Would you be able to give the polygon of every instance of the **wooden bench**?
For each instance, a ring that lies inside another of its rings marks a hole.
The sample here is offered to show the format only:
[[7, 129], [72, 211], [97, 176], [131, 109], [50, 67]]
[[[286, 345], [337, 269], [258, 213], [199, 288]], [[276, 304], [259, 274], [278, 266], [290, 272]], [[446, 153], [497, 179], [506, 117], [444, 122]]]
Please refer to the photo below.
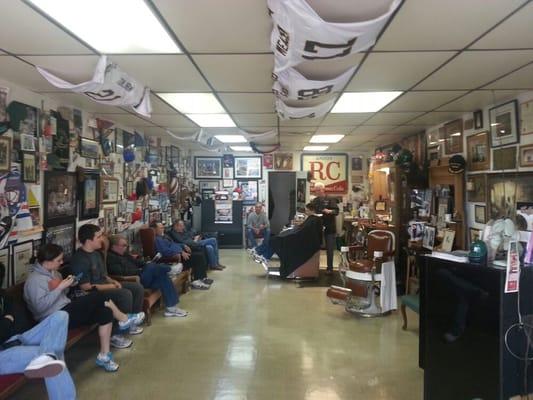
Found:
[[401, 304], [400, 308], [403, 320], [403, 324], [402, 329], [405, 330], [407, 329], [407, 322], [406, 307], [418, 314], [420, 313], [420, 298], [419, 294], [412, 294], [410, 295], [405, 295], [400, 298]]

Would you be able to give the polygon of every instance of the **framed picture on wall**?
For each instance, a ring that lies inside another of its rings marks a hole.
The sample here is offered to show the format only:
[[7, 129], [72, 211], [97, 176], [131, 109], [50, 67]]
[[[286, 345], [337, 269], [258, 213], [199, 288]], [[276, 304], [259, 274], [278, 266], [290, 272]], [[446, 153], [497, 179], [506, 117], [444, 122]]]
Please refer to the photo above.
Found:
[[251, 156], [249, 157], [235, 157], [234, 172], [234, 178], [237, 179], [247, 178], [262, 179], [262, 156]]
[[422, 246], [427, 249], [432, 250], [433, 250], [434, 246], [436, 229], [435, 227], [425, 225], [427, 226], [424, 227], [423, 242]]
[[490, 153], [489, 136], [487, 130], [467, 137], [467, 155], [468, 169], [471, 171], [475, 171], [486, 170], [490, 169]]
[[220, 188], [220, 181], [216, 180], [210, 180], [212, 181], [205, 180], [207, 181], [199, 181], [199, 189], [201, 193], [204, 189], [213, 189], [214, 191], [218, 191]]
[[471, 245], [475, 240], [480, 240], [481, 234], [481, 229], [471, 228], [469, 230], [469, 240]]
[[520, 105], [520, 135], [526, 135], [533, 134], [533, 100], [525, 102]]
[[475, 175], [468, 175], [467, 180], [466, 187], [468, 195], [468, 202], [486, 202], [486, 179], [487, 179], [485, 174], [477, 174]]
[[77, 174], [63, 171], [46, 171], [44, 177], [44, 193], [46, 193], [47, 199], [44, 206], [44, 225], [47, 227], [58, 225], [66, 221], [68, 222], [76, 217], [77, 193]]
[[518, 203], [529, 203], [533, 197], [533, 186], [531, 183], [533, 180], [533, 173], [501, 173], [488, 176], [487, 191], [490, 197], [488, 203], [489, 209], [486, 217], [492, 219], [505, 218], [510, 218], [516, 222], [516, 212]]
[[101, 202], [104, 204], [112, 203], [116, 203], [119, 199], [119, 179], [108, 176], [100, 176], [100, 194]]
[[491, 147], [498, 147], [518, 143], [519, 139], [518, 134], [518, 108], [516, 99], [492, 108], [489, 111], [491, 142]]
[[48, 228], [43, 235], [43, 239], [44, 243], [53, 243], [58, 245], [62, 247], [64, 252], [64, 261], [67, 262], [69, 261], [75, 250], [76, 238], [76, 224], [75, 220], [70, 221], [70, 222], [52, 227]]
[[221, 157], [202, 157], [198, 156], [194, 157], [195, 169], [195, 179], [213, 178], [218, 179], [222, 179], [222, 161]]
[[0, 172], [8, 172], [11, 167], [11, 158], [12, 140], [10, 137], [4, 136], [0, 136]]
[[474, 111], [473, 116], [474, 125], [474, 129], [482, 129], [483, 127], [483, 111], [481, 110], [476, 110], [478, 111]]
[[98, 159], [99, 145], [97, 141], [81, 137], [80, 138], [80, 153], [82, 157], [84, 157], [94, 159]]
[[520, 160], [520, 166], [523, 167], [533, 167], [533, 144], [529, 144], [531, 145], [526, 145], [520, 146], [519, 150]]
[[293, 170], [293, 153], [274, 153], [274, 169], [277, 170], [287, 170], [289, 171]]
[[36, 162], [36, 156], [34, 152], [22, 152], [22, 174], [23, 182], [36, 183], [39, 177]]
[[242, 199], [245, 205], [251, 204], [255, 204], [258, 200], [258, 180], [247, 180], [245, 181], [238, 181], [238, 186], [241, 190], [241, 194], [240, 199]]
[[99, 180], [100, 175], [98, 170], [84, 170], [83, 176], [83, 180], [80, 184], [80, 205], [79, 220], [85, 220], [94, 218], [98, 218], [100, 207], [100, 198], [99, 193], [100, 189]]
[[28, 241], [14, 244], [12, 247], [12, 259], [13, 271], [14, 279], [13, 284], [17, 284], [21, 282], [25, 281], [28, 275], [31, 264], [31, 260], [33, 256], [33, 239]]
[[485, 205], [477, 205], [477, 203], [474, 207], [474, 219], [476, 223], [486, 224], [486, 209]]
[[515, 169], [517, 164], [517, 149], [516, 145], [511, 147], [501, 148], [493, 150], [493, 169], [496, 170]]
[[458, 119], [448, 123], [444, 125], [445, 133], [445, 155], [460, 153], [463, 151], [463, 123], [462, 119]]
[[34, 152], [36, 151], [36, 147], [35, 143], [36, 139], [34, 135], [28, 134], [20, 134], [20, 150], [23, 151]]
[[115, 230], [115, 211], [114, 207], [110, 207], [108, 208], [104, 208], [104, 228], [105, 232], [109, 234], [113, 234]]

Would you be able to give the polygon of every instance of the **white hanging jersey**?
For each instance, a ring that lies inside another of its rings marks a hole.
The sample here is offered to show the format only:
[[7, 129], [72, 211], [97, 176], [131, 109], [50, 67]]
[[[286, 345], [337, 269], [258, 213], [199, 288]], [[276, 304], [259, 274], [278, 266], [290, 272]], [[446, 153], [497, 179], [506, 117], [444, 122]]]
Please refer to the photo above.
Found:
[[295, 69], [291, 67], [281, 71], [277, 74], [273, 73], [274, 82], [272, 90], [275, 95], [283, 99], [296, 100], [309, 100], [314, 99], [337, 92], [341, 91], [353, 74], [356, 67], [354, 66], [335, 78], [330, 80], [308, 80], [299, 72]]
[[74, 92], [83, 93], [93, 100], [99, 103], [115, 106], [131, 106], [133, 110], [142, 115], [147, 117], [151, 117], [150, 89], [120, 70], [117, 64], [108, 61], [106, 55], [100, 57], [95, 69], [92, 80], [78, 84], [73, 84], [55, 76], [39, 66], [36, 67], [40, 74], [56, 87], [64, 89], [68, 89]]
[[324, 21], [305, 0], [268, 0], [268, 5], [273, 21], [273, 30], [271, 36], [271, 48], [275, 55], [275, 65], [274, 70], [276, 74], [285, 69], [298, 64], [306, 60], [320, 60], [340, 58], [368, 49], [374, 44], [379, 33], [389, 18], [400, 4], [402, 0], [393, 0], [387, 12], [376, 18], [362, 22], [342, 23]]
[[335, 101], [335, 97], [329, 100], [313, 107], [292, 107], [287, 105], [280, 99], [276, 97], [276, 109], [280, 118], [285, 120], [296, 119], [315, 118], [319, 118], [325, 115], [331, 108]]

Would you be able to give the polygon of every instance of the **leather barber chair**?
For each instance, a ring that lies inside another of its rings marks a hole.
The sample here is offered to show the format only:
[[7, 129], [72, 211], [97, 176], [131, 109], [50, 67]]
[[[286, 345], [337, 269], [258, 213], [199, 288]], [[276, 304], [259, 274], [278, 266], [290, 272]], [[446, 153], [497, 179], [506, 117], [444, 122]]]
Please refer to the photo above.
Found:
[[395, 246], [394, 236], [392, 232], [384, 230], [373, 230], [365, 237], [365, 243], [341, 247], [341, 262], [339, 270], [344, 287], [332, 286], [328, 290], [327, 295], [334, 304], [340, 304], [345, 306], [346, 311], [359, 315], [369, 317], [383, 315], [378, 299], [382, 275], [382, 264], [393, 259]]

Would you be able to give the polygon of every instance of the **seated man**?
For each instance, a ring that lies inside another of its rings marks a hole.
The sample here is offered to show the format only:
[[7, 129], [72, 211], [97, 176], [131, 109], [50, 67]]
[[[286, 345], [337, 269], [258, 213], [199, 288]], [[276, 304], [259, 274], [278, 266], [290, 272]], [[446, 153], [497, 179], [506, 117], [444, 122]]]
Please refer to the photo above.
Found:
[[[78, 231], [78, 239], [81, 244], [72, 257], [70, 263], [72, 272], [75, 276], [80, 275], [79, 284], [79, 288], [84, 291], [105, 291], [107, 296], [125, 313], [139, 315], [140, 324], [144, 319], [144, 314], [142, 310], [144, 295], [144, 289], [141, 284], [134, 282], [119, 282], [109, 277], [105, 266], [103, 256], [99, 250], [103, 247], [101, 238], [103, 234], [98, 226], [91, 224], [85, 224], [80, 227]], [[116, 323], [113, 328], [114, 335], [111, 338], [112, 347], [119, 348], [131, 347], [132, 341], [119, 333], [119, 329]], [[138, 324], [134, 324], [129, 331], [130, 334], [139, 334], [143, 332], [143, 328]]]
[[155, 231], [155, 243], [156, 251], [164, 257], [173, 258], [171, 257], [176, 257], [186, 265], [184, 266], [192, 269], [193, 279], [191, 286], [192, 288], [205, 290], [209, 289], [211, 284], [213, 281], [207, 278], [207, 266], [202, 263], [192, 263], [191, 254], [191, 249], [186, 245], [176, 243], [167, 237], [165, 235], [164, 225], [160, 222], [154, 222], [151, 226]]
[[[45, 378], [45, 382], [49, 399], [54, 400], [71, 400], [76, 398], [76, 390], [71, 376], [63, 360], [63, 355], [67, 338], [69, 315], [64, 311], [58, 311], [52, 314], [31, 329], [24, 332], [19, 323], [19, 311], [15, 310], [11, 301], [4, 293], [0, 291], [0, 375], [23, 373], [30, 378]], [[5, 267], [0, 262], [0, 288], [5, 276]]]
[[[260, 253], [269, 246], [270, 235], [269, 222], [265, 212], [263, 212], [262, 207], [263, 207], [261, 202], [256, 203], [254, 211], [249, 214], [247, 219], [246, 230], [246, 236], [249, 243], [252, 249], [252, 253], [256, 252]], [[263, 243], [258, 247], [257, 244], [256, 237], [261, 236], [263, 237]]]
[[162, 264], [146, 263], [140, 259], [136, 259], [127, 252], [128, 246], [127, 240], [122, 235], [113, 235], [109, 237], [110, 244], [110, 248], [107, 254], [107, 272], [113, 275], [124, 276], [139, 276], [142, 285], [146, 288], [161, 290], [162, 296], [166, 307], [164, 313], [165, 317], [185, 317], [188, 313], [177, 306], [179, 300], [177, 291], [168, 275], [171, 270], [170, 266]]
[[209, 268], [215, 270], [222, 270], [226, 267], [219, 263], [219, 257], [218, 244], [216, 238], [208, 238], [202, 239], [202, 235], [197, 234], [191, 230], [187, 231], [183, 220], [178, 220], [173, 226], [171, 230], [167, 233], [169, 237], [176, 242], [186, 245], [193, 250], [197, 248], [203, 248], [206, 252]]

